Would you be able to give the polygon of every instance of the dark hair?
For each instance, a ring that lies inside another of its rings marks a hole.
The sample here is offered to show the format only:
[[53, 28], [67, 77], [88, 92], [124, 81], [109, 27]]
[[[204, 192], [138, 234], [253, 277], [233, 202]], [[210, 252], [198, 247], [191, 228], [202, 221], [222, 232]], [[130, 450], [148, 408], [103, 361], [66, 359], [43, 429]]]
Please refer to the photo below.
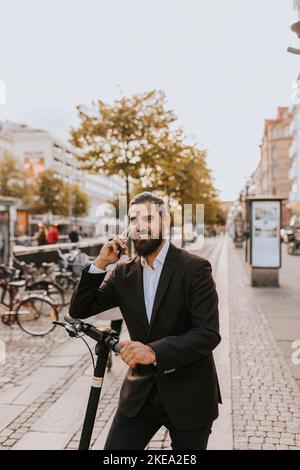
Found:
[[146, 191], [145, 191], [141, 193], [140, 193], [133, 198], [130, 203], [130, 208], [132, 205], [139, 204], [154, 203], [161, 214], [164, 215], [167, 213], [167, 207], [164, 200], [159, 196], [154, 194], [154, 193]]
[[147, 202], [153, 202], [157, 204], [164, 204], [164, 202], [162, 198], [150, 192], [145, 191], [143, 192], [142, 192], [137, 195], [131, 200], [130, 205], [146, 203]]

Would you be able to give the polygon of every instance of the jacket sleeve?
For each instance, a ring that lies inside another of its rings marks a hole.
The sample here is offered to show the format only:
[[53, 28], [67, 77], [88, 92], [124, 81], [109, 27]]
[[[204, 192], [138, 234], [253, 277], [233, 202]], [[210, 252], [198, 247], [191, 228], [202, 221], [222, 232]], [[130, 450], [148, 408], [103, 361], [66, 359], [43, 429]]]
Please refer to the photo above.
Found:
[[206, 356], [210, 355], [214, 348], [218, 345], [221, 340], [219, 330], [218, 297], [214, 280], [213, 281], [211, 264], [206, 260], [201, 260], [196, 269], [193, 275], [190, 296], [190, 330], [183, 334], [178, 336], [171, 336], [149, 343], [155, 352], [157, 357], [157, 372], [158, 374], [170, 369], [183, 367]]
[[89, 266], [87, 267], [83, 269], [79, 283], [75, 287], [71, 300], [69, 311], [70, 317], [82, 319], [89, 317], [118, 306], [118, 301], [115, 289], [116, 269], [105, 279], [107, 272], [98, 274], [88, 272]]

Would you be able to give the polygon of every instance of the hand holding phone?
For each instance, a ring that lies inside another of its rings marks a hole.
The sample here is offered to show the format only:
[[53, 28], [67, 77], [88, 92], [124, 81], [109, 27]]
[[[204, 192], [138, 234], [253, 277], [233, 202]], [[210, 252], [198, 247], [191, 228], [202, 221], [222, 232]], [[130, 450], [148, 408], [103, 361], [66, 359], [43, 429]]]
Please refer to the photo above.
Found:
[[[128, 238], [129, 238], [130, 230], [130, 224], [120, 235], [120, 240], [127, 244]], [[120, 260], [121, 255], [126, 253], [126, 249], [123, 245], [123, 247], [119, 246], [118, 253], [118, 257]]]

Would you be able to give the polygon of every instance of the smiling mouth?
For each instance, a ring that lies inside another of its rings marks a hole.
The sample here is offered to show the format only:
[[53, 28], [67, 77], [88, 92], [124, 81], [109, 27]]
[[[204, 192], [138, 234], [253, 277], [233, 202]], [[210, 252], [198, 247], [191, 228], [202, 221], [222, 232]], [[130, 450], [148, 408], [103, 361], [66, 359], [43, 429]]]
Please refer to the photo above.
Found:
[[147, 233], [141, 233], [143, 234], [139, 234], [138, 239], [140, 240], [144, 240], [149, 238], [149, 234]]

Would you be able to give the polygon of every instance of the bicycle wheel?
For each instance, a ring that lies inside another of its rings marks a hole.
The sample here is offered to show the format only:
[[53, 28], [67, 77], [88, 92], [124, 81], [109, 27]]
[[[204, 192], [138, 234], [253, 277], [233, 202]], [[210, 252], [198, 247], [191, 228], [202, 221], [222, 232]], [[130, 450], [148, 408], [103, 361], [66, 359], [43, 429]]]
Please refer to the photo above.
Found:
[[46, 291], [47, 295], [51, 299], [58, 311], [59, 312], [61, 311], [65, 304], [64, 292], [62, 288], [57, 284], [46, 280], [41, 280], [43, 281], [38, 281], [33, 283], [28, 286], [27, 285], [27, 290], [33, 291], [36, 290], [42, 290]]
[[11, 314], [10, 311], [13, 300], [12, 298], [12, 294], [11, 290], [7, 287], [7, 283], [5, 282], [1, 282], [0, 280], [0, 307], [1, 313], [0, 315], [2, 323], [9, 326], [13, 324], [15, 320], [14, 315]]
[[69, 276], [65, 276], [64, 274], [60, 274], [55, 276], [55, 283], [59, 285], [63, 290], [64, 294], [64, 305], [68, 305], [69, 304], [75, 287], [77, 283], [73, 278]]
[[50, 301], [39, 296], [29, 296], [20, 302], [16, 309], [16, 319], [18, 324], [23, 331], [33, 336], [43, 336], [51, 332], [56, 326], [51, 322], [58, 320], [58, 312], [54, 304]]
[[6, 305], [4, 306], [10, 307], [12, 302], [12, 294], [6, 282], [4, 281], [5, 282], [0, 281], [0, 303]]

